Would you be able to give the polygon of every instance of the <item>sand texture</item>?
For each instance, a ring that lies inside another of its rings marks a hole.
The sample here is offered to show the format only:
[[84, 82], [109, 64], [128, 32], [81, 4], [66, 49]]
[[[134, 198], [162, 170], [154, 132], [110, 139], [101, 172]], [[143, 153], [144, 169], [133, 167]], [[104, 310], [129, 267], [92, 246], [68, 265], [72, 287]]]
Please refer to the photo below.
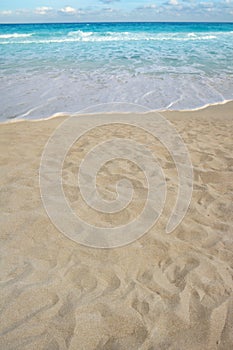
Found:
[[79, 209], [83, 219], [102, 226], [123, 224], [140, 212], [146, 193], [143, 175], [135, 165], [122, 160], [106, 164], [102, 169], [97, 179], [97, 185], [105, 198], [114, 198], [115, 190], [113, 185], [123, 174], [130, 179], [135, 188], [134, 202], [121, 214], [108, 214], [98, 213], [86, 206], [81, 197], [75, 181], [75, 176], [78, 165], [89, 149], [111, 135], [128, 138], [138, 138], [156, 152], [164, 171], [168, 186], [168, 193], [163, 214], [151, 230], [140, 239], [124, 247], [113, 249], [95, 249], [83, 246], [69, 239], [56, 229], [45, 212], [40, 196], [39, 181], [40, 158], [48, 138], [65, 117], [58, 117], [42, 121], [21, 121], [0, 125], [1, 162], [1, 204], [0, 335], [0, 350], [66, 350], [229, 350], [233, 349], [233, 133], [233, 103], [228, 103], [193, 112], [167, 112], [163, 113], [172, 123], [185, 141], [190, 153], [194, 170], [194, 183], [192, 200], [189, 211], [177, 229], [170, 234], [165, 234], [167, 218], [173, 206], [177, 191], [177, 179], [176, 168], [170, 155], [157, 141], [134, 128], [118, 125], [98, 128], [79, 140], [70, 151], [64, 164], [63, 175], [64, 191], [74, 210]]

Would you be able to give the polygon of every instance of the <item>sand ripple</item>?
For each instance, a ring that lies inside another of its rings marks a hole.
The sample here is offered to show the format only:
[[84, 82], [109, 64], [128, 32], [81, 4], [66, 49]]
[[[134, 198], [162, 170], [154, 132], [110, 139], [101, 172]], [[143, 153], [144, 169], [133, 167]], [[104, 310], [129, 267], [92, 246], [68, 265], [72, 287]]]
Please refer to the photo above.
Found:
[[[212, 350], [216, 349], [229, 350], [233, 348], [233, 245], [232, 233], [233, 221], [233, 152], [232, 137], [233, 131], [232, 104], [223, 106], [197, 112], [166, 113], [185, 141], [189, 149], [194, 167], [194, 191], [190, 209], [180, 226], [170, 235], [165, 235], [166, 218], [174, 202], [176, 190], [175, 169], [170, 156], [148, 137], [146, 141], [157, 153], [162, 163], [169, 185], [169, 200], [157, 225], [145, 236], [128, 246], [110, 250], [100, 250], [84, 247], [68, 239], [56, 230], [44, 211], [40, 198], [38, 175], [40, 157], [49, 135], [62, 119], [58, 118], [39, 122], [22, 122], [0, 125], [1, 139], [1, 214], [0, 348], [5, 350], [28, 349], [111, 350], [166, 350]], [[102, 194], [108, 199], [115, 194], [109, 178], [116, 177], [125, 169], [136, 188], [134, 203], [123, 216], [109, 217], [88, 211], [82, 204], [78, 189], [74, 189], [74, 172], [77, 162], [91, 145], [104, 136], [97, 131], [75, 149], [68, 155], [69, 159], [64, 165], [64, 185], [66, 193], [74, 209], [81, 206], [83, 218], [100, 222], [104, 225], [121, 220], [125, 222], [140, 210], [146, 194], [143, 175], [130, 164], [120, 163], [106, 166], [98, 180], [98, 186], [103, 187]], [[127, 129], [117, 131], [128, 137], [133, 130]], [[105, 136], [111, 135], [112, 129], [105, 129]], [[144, 135], [133, 133], [143, 140]]]

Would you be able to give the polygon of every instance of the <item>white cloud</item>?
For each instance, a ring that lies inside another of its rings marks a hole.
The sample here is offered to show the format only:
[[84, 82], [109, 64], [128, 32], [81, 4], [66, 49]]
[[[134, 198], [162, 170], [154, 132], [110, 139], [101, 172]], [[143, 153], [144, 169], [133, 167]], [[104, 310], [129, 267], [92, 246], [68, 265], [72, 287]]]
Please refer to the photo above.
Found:
[[37, 14], [41, 15], [45, 15], [53, 9], [50, 7], [42, 6], [44, 7], [40, 7], [36, 8], [34, 12]]
[[142, 6], [141, 6], [136, 9], [141, 10], [147, 9], [145, 10], [149, 9], [153, 9], [157, 8], [157, 5], [155, 4], [150, 4]]
[[0, 15], [7, 16], [12, 14], [13, 12], [10, 10], [2, 10], [4, 11], [0, 11]]
[[172, 5], [178, 5], [178, 3], [179, 5], [178, 0], [169, 0], [169, 4]]
[[212, 2], [200, 2], [200, 6], [204, 7], [202, 8], [207, 8], [214, 7], [214, 3]]
[[104, 9], [103, 7], [103, 11], [110, 13], [114, 12], [114, 9], [113, 9], [109, 7], [105, 7]]
[[63, 8], [58, 11], [64, 14], [73, 15], [77, 13], [77, 10], [76, 9], [69, 6], [67, 6]]

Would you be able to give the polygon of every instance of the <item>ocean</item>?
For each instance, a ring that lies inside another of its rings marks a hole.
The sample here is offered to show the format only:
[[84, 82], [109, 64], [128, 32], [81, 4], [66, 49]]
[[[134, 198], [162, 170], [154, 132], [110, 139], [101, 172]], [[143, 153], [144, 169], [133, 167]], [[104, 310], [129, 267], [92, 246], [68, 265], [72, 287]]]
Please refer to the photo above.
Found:
[[88, 107], [102, 103], [122, 102], [142, 105], [151, 110], [162, 110], [166, 109], [179, 110], [200, 108], [209, 104], [219, 103], [233, 99], [233, 23], [71, 23], [67, 24], [0, 24], [0, 121], [16, 118], [44, 118], [60, 112], [76, 112]]

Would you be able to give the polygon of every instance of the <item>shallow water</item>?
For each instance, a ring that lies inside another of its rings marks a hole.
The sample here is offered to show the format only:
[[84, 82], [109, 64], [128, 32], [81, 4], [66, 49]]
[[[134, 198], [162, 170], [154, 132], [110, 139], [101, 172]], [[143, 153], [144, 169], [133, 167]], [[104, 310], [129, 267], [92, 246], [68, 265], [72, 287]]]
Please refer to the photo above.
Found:
[[233, 24], [129, 23], [99, 23], [97, 24], [44, 24], [0, 25], [0, 112], [1, 120], [12, 118], [36, 118], [47, 117], [58, 112], [75, 112], [99, 103], [120, 102], [137, 103], [152, 109], [189, 109], [198, 108], [207, 104], [222, 102], [233, 98]]

